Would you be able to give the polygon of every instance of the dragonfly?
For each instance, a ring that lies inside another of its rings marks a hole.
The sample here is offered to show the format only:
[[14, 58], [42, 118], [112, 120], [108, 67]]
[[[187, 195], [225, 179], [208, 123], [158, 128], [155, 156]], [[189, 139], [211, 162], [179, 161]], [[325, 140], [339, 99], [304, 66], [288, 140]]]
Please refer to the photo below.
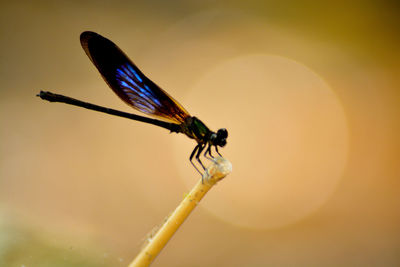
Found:
[[118, 46], [108, 39], [94, 32], [86, 31], [80, 35], [80, 42], [85, 52], [100, 73], [102, 77], [108, 85], [121, 100], [131, 107], [151, 117], [141, 116], [136, 114], [128, 113], [78, 100], [70, 97], [45, 91], [41, 91], [38, 95], [41, 99], [53, 102], [59, 102], [73, 105], [81, 107], [154, 125], [164, 128], [175, 133], [183, 133], [188, 137], [195, 140], [197, 143], [190, 155], [189, 160], [196, 170], [201, 174], [202, 173], [193, 162], [194, 157], [204, 170], [206, 169], [200, 158], [203, 151], [203, 156], [209, 159], [215, 158], [212, 154], [212, 148], [214, 148], [216, 153], [222, 157], [217, 147], [224, 147], [227, 143], [228, 132], [224, 127], [215, 132], [211, 130], [198, 118], [189, 114], [184, 107], [165, 91], [147, 77], [141, 71], [127, 56]]

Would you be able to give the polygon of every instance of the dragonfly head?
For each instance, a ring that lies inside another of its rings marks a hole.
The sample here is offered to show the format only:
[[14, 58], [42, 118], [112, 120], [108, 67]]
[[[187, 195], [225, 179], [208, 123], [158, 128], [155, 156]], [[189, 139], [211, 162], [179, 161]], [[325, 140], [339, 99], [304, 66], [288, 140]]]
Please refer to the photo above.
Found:
[[211, 143], [216, 146], [224, 147], [225, 146], [227, 142], [226, 140], [228, 136], [228, 133], [226, 129], [224, 128], [222, 128], [218, 130], [216, 134], [215, 132], [211, 137]]

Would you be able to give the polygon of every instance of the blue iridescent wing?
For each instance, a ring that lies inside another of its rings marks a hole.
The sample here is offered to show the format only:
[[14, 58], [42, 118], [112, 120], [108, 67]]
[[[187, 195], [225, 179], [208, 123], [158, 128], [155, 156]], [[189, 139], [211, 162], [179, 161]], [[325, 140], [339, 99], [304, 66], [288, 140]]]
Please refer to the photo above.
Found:
[[178, 124], [184, 123], [186, 118], [190, 117], [189, 113], [174, 99], [167, 93], [144, 75], [132, 62], [114, 43], [98, 34], [93, 32], [83, 32], [80, 37], [81, 44], [86, 53], [101, 74], [104, 79], [113, 91], [126, 103], [132, 107], [140, 111], [153, 116], [165, 119]]

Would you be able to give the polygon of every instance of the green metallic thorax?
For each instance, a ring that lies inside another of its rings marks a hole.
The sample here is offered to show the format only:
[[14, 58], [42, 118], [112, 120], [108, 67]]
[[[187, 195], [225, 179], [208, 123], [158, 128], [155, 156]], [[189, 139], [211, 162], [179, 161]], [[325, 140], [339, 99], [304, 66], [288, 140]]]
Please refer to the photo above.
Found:
[[180, 125], [183, 133], [187, 135], [190, 138], [194, 139], [199, 143], [205, 143], [209, 140], [209, 136], [210, 136], [212, 132], [209, 129], [204, 123], [195, 117], [188, 117], [185, 122]]

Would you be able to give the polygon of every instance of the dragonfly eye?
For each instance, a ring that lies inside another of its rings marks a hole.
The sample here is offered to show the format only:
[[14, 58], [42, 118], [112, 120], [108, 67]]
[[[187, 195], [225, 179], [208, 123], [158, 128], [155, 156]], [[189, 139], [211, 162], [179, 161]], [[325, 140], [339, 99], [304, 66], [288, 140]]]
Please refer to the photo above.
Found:
[[227, 142], [226, 139], [228, 137], [228, 133], [226, 129], [224, 128], [217, 130], [216, 144], [221, 147], [225, 146]]
[[225, 138], [220, 140], [219, 139], [218, 146], [223, 147], [225, 146], [227, 142]]
[[218, 138], [225, 138], [225, 140], [228, 136], [228, 131], [224, 128], [222, 128], [218, 130], [217, 135]]

